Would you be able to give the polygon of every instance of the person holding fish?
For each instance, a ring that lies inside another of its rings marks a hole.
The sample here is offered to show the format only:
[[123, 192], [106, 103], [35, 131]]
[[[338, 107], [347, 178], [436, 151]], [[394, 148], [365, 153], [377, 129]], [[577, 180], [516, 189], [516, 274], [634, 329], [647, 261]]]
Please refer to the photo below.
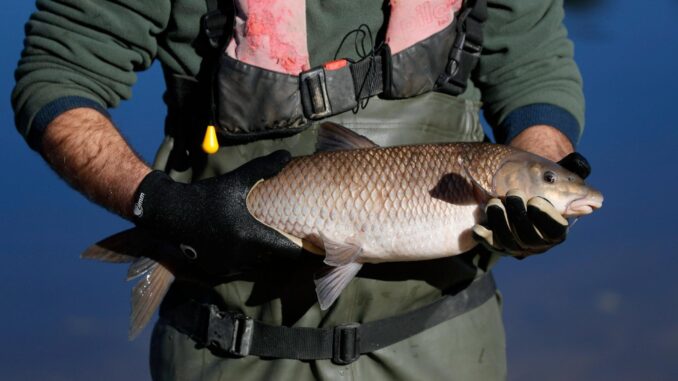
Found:
[[[131, 262], [127, 278], [142, 278], [133, 290], [130, 337], [136, 336], [160, 307], [151, 343], [151, 375], [156, 380], [210, 379], [422, 379], [497, 380], [506, 378], [505, 341], [498, 295], [490, 271], [500, 255], [522, 258], [543, 252], [566, 239], [569, 218], [587, 214], [602, 206], [602, 194], [584, 184], [591, 167], [574, 149], [585, 123], [581, 80], [563, 24], [562, 0], [530, 1], [502, 0], [325, 1], [111, 0], [41, 0], [27, 25], [25, 47], [17, 72], [13, 100], [18, 130], [60, 175], [91, 200], [134, 222], [136, 227], [100, 241], [85, 251], [82, 257], [117, 263]], [[165, 137], [152, 166], [145, 164], [119, 134], [106, 109], [129, 97], [136, 71], [149, 67], [155, 58], [161, 62], [167, 84]], [[478, 120], [481, 106], [499, 144], [478, 143], [486, 139]]]

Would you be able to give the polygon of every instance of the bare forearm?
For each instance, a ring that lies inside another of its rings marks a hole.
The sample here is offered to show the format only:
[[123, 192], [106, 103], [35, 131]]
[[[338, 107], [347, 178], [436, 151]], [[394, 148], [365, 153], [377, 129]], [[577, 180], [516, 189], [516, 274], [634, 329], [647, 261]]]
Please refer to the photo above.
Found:
[[44, 156], [57, 173], [76, 189], [98, 204], [128, 219], [131, 217], [134, 194], [141, 181], [151, 170], [132, 150], [118, 131], [108, 119], [97, 111], [87, 108], [80, 108], [65, 112], [50, 123], [44, 134], [42, 144]]
[[538, 125], [526, 129], [518, 135], [509, 143], [510, 145], [541, 156], [554, 161], [559, 161], [570, 153], [574, 152], [574, 147], [566, 136], [558, 130], [550, 126], [542, 125]]

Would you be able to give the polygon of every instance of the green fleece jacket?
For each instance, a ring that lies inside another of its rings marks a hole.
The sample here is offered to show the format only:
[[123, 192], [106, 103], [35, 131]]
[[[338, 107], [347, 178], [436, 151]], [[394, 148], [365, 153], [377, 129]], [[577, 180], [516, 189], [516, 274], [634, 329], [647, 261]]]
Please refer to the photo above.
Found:
[[[60, 113], [76, 107], [91, 107], [103, 111], [131, 97], [137, 71], [146, 70], [157, 58], [168, 73], [195, 76], [203, 59], [196, 50], [200, 18], [206, 11], [206, 1], [199, 0], [37, 0], [37, 9], [27, 24], [25, 46], [16, 71], [16, 86], [13, 92], [12, 101], [16, 116], [16, 126], [32, 147], [37, 148], [45, 128]], [[485, 116], [492, 126], [498, 143], [509, 140], [527, 127], [538, 124], [548, 124], [560, 129], [576, 144], [584, 125], [584, 107], [580, 73], [573, 59], [573, 46], [562, 23], [563, 15], [562, 0], [490, 0], [483, 55], [463, 98], [483, 101]], [[312, 65], [331, 59], [347, 32], [365, 23], [375, 32], [382, 28], [385, 19], [383, 1], [365, 0], [347, 2], [311, 0], [307, 2], [308, 45]], [[355, 56], [352, 44], [345, 44], [340, 56]]]

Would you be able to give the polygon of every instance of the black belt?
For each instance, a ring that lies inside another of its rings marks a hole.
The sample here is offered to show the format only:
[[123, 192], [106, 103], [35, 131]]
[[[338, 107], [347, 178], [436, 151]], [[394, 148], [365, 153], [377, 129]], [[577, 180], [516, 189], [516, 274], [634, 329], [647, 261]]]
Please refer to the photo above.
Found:
[[331, 359], [336, 364], [349, 364], [356, 360], [363, 354], [372, 352], [391, 345], [467, 312], [481, 305], [495, 295], [496, 286], [492, 274], [488, 274], [471, 283], [467, 288], [453, 295], [448, 295], [428, 305], [403, 314], [362, 324], [358, 323], [349, 323], [330, 328], [316, 328], [273, 326], [256, 320], [237, 312], [221, 311], [214, 305], [189, 302], [174, 308], [163, 316], [176, 329], [187, 334], [200, 345], [221, 353], [237, 357], [252, 355], [268, 358], [280, 358], [306, 360]]

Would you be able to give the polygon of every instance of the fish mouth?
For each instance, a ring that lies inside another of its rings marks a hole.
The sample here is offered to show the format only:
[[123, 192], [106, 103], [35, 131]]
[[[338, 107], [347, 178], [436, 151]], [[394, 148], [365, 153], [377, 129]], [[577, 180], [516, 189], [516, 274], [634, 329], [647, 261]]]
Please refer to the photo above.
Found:
[[590, 214], [595, 210], [601, 208], [603, 202], [603, 198], [601, 194], [597, 192], [591, 193], [581, 198], [573, 200], [567, 207], [564, 216], [567, 217], [575, 217]]

